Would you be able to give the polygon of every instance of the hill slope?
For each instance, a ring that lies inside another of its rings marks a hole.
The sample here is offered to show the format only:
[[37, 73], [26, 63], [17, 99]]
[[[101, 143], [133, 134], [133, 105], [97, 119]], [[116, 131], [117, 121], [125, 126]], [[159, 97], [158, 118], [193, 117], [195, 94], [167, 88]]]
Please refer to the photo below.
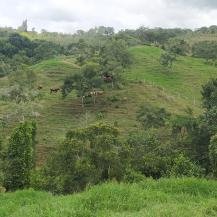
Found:
[[114, 183], [104, 184], [100, 186], [96, 186], [85, 192], [67, 196], [53, 196], [48, 193], [38, 192], [30, 190], [20, 191], [13, 193], [4, 193], [0, 194], [0, 217], [31, 217], [70, 217], [143, 217], [171, 216], [182, 217], [188, 217], [195, 216], [200, 217], [217, 216], [217, 184], [215, 181], [211, 181], [191, 179], [163, 179], [156, 181], [147, 179], [147, 180], [139, 184], [120, 184]]
[[190, 106], [200, 107], [201, 101], [201, 94], [200, 96], [201, 87], [207, 80], [213, 77], [217, 77], [217, 68], [213, 66], [205, 64], [205, 60], [189, 57], [177, 57], [177, 59], [174, 63], [171, 69], [161, 65], [159, 61], [161, 53], [163, 52], [161, 49], [153, 47], [141, 47], [134, 47], [129, 50], [134, 57], [135, 63], [127, 73], [127, 78], [131, 80], [144, 80], [148, 82], [163, 87], [171, 93], [176, 96], [186, 99]]
[[[186, 107], [189, 106], [193, 108], [196, 114], [202, 113], [200, 95], [201, 85], [206, 82], [209, 78], [217, 76], [217, 68], [205, 64], [203, 60], [186, 57], [178, 57], [171, 70], [159, 64], [159, 60], [162, 50], [155, 47], [141, 46], [130, 48], [130, 52], [134, 58], [134, 62], [129, 69], [125, 72], [126, 84], [120, 89], [105, 88], [103, 96], [98, 97], [95, 107], [91, 102], [82, 109], [80, 99], [76, 98], [75, 93], [70, 94], [66, 99], [62, 99], [60, 92], [54, 94], [50, 94], [50, 88], [55, 88], [61, 86], [65, 77], [73, 73], [79, 68], [72, 57], [61, 56], [56, 58], [44, 61], [31, 67], [36, 72], [38, 79], [38, 85], [42, 85], [41, 95], [41, 99], [37, 104], [36, 110], [38, 114], [37, 118], [38, 126], [38, 146], [37, 146], [39, 161], [44, 161], [44, 157], [50, 152], [50, 149], [56, 147], [63, 139], [68, 130], [74, 128], [82, 127], [100, 120], [109, 122], [117, 125], [123, 135], [129, 131], [138, 130], [140, 126], [136, 119], [138, 109], [141, 105], [149, 103], [157, 106], [164, 107], [173, 114], [178, 114], [183, 113]], [[7, 116], [8, 113], [13, 112], [18, 108], [11, 102], [5, 102], [0, 100], [0, 111], [2, 116]], [[0, 78], [0, 91], [1, 93], [8, 84], [7, 78]], [[7, 134], [16, 123], [12, 117], [6, 132]]]

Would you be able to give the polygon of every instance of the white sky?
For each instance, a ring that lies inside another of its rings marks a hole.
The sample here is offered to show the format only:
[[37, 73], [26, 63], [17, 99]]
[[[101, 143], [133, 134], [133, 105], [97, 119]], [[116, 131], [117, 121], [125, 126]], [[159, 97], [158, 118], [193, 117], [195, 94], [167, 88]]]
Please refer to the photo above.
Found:
[[170, 27], [197, 28], [203, 26], [217, 25], [217, 0], [0, 0], [0, 26], [2, 27], [7, 26], [18, 27], [26, 17], [28, 19], [30, 28], [34, 27], [38, 30], [45, 29], [49, 31], [66, 32], [74, 32], [79, 29], [84, 29], [86, 30], [92, 27], [103, 25], [106, 26], [111, 26], [116, 29], [137, 28], [141, 26], [152, 27]]

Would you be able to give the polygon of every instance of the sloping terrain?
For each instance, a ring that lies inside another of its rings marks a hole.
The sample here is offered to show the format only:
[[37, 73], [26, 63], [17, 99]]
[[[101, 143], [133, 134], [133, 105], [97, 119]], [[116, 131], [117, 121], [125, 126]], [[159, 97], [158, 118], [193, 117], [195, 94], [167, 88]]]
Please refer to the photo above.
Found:
[[163, 51], [161, 49], [152, 47], [134, 47], [129, 50], [134, 57], [135, 63], [127, 73], [127, 78], [131, 80], [143, 80], [156, 85], [163, 87], [168, 91], [175, 96], [180, 97], [186, 100], [190, 106], [196, 107], [200, 107], [201, 101], [201, 94], [200, 96], [201, 87], [206, 81], [213, 77], [214, 79], [217, 75], [217, 67], [206, 64], [204, 60], [190, 57], [183, 57], [179, 56], [173, 64], [171, 68], [166, 67], [161, 65], [159, 61], [160, 60], [160, 56]]
[[[205, 83], [209, 78], [217, 76], [217, 67], [206, 65], [203, 60], [189, 57], [178, 57], [171, 69], [160, 65], [159, 60], [162, 50], [156, 47], [142, 46], [129, 48], [134, 60], [132, 65], [125, 73], [125, 84], [119, 89], [105, 88], [104, 94], [98, 97], [96, 105], [91, 102], [82, 108], [80, 99], [75, 97], [75, 92], [63, 99], [60, 92], [50, 94], [50, 88], [59, 88], [63, 83], [64, 78], [78, 70], [79, 67], [75, 64], [73, 57], [68, 57], [62, 56], [52, 59], [44, 61], [31, 67], [37, 73], [37, 84], [42, 86], [41, 93], [41, 99], [37, 103], [35, 110], [37, 112], [38, 134], [38, 155], [39, 161], [44, 161], [44, 157], [50, 152], [50, 148], [54, 148], [63, 140], [66, 133], [69, 129], [85, 126], [96, 121], [102, 120], [117, 125], [123, 135], [141, 127], [136, 118], [138, 109], [141, 105], [149, 103], [157, 106], [164, 107], [173, 114], [178, 114], [183, 113], [188, 106], [193, 108], [196, 115], [202, 112], [200, 96], [201, 85]], [[15, 103], [0, 101], [0, 111], [2, 115], [6, 115], [16, 109]], [[8, 85], [7, 77], [0, 79], [0, 93]], [[10, 130], [15, 124], [12, 120], [8, 129]]]

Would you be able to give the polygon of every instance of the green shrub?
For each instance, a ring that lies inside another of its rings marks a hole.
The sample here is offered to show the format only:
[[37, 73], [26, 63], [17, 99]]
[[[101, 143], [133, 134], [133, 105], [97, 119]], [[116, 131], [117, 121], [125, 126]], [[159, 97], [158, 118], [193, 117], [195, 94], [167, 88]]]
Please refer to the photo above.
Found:
[[165, 53], [161, 54], [160, 60], [160, 64], [164, 66], [171, 67], [172, 67], [173, 62], [177, 59], [176, 58], [174, 54], [168, 53]]
[[169, 119], [170, 115], [164, 108], [160, 108], [149, 105], [143, 105], [138, 112], [137, 119], [139, 121], [140, 121], [144, 128], [157, 128], [165, 126], [166, 121]]
[[142, 173], [129, 168], [130, 169], [127, 169], [124, 176], [123, 181], [127, 183], [135, 183], [144, 181], [145, 177]]
[[96, 119], [99, 120], [101, 120], [105, 118], [105, 113], [103, 112], [98, 112], [96, 115]]
[[202, 176], [203, 172], [202, 168], [201, 168], [193, 162], [188, 158], [182, 154], [181, 154], [175, 158], [172, 166], [170, 171], [168, 171], [168, 175], [174, 177], [181, 177], [185, 176], [190, 177], [198, 177]]

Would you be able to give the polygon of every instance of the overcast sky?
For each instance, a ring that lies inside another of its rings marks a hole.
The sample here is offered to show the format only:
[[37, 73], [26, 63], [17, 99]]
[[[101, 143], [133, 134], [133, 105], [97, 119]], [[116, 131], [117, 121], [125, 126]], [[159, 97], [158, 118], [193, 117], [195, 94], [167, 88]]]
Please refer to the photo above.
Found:
[[25, 18], [27, 18], [29, 23], [30, 28], [34, 27], [38, 30], [45, 29], [49, 31], [66, 32], [74, 32], [79, 29], [89, 29], [89, 28], [102, 25], [107, 26], [112, 26], [116, 29], [137, 28], [142, 25], [148, 27], [172, 27], [197, 28], [202, 26], [217, 25], [217, 0], [0, 0], [0, 26], [9, 26], [16, 27], [20, 25]]

